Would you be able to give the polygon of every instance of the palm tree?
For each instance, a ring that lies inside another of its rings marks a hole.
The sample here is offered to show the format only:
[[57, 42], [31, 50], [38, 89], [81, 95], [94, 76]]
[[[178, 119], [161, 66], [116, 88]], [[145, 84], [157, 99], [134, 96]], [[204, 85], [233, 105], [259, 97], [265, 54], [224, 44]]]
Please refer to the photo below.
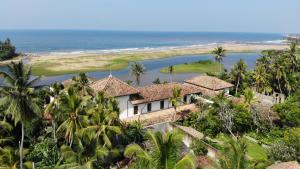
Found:
[[85, 96], [91, 96], [93, 95], [93, 91], [91, 87], [88, 85], [90, 85], [90, 81], [86, 74], [84, 73], [80, 73], [79, 75], [72, 78], [72, 79], [75, 83], [74, 82], [74, 87], [78, 92], [79, 90], [80, 95]]
[[287, 77], [284, 64], [284, 60], [282, 59], [276, 59], [273, 64], [272, 67], [274, 72], [275, 78], [277, 81], [278, 88], [281, 94], [283, 94], [282, 87], [282, 82], [285, 82]]
[[170, 132], [166, 132], [165, 136], [160, 132], [147, 131], [146, 136], [149, 141], [149, 146], [146, 150], [136, 144], [132, 144], [126, 147], [124, 155], [129, 158], [133, 158], [135, 162], [133, 164], [134, 168], [141, 169], [145, 168], [168, 169], [178, 169], [187, 168], [192, 169], [196, 168], [195, 159], [193, 154], [189, 153], [182, 157], [182, 153], [183, 143], [182, 141], [183, 137], [177, 130]]
[[219, 46], [215, 48], [212, 52], [212, 55], [213, 53], [215, 57], [215, 61], [219, 63], [220, 74], [222, 71], [222, 67], [221, 63], [223, 59], [226, 55], [226, 51], [223, 47]]
[[232, 139], [226, 144], [228, 144], [225, 148], [223, 156], [220, 158], [219, 163], [219, 167], [222, 169], [248, 169], [248, 161], [246, 157], [247, 147], [247, 145], [245, 141], [241, 139], [239, 139], [236, 141]]
[[41, 112], [41, 100], [39, 96], [38, 90], [34, 90], [41, 87], [35, 85], [40, 79], [39, 77], [31, 79], [31, 68], [25, 68], [22, 62], [17, 63], [13, 62], [8, 67], [8, 72], [0, 72], [0, 73], [4, 78], [6, 82], [6, 86], [1, 86], [0, 92], [3, 94], [3, 104], [8, 106], [6, 110], [5, 109], [5, 114], [13, 119], [16, 125], [17, 123], [21, 123], [21, 139], [19, 147], [20, 147], [20, 168], [23, 169], [23, 154], [24, 132], [25, 134], [24, 127], [26, 122], [30, 121], [32, 117]]
[[91, 157], [93, 158], [83, 157], [82, 151], [83, 152], [85, 151], [81, 150], [84, 148], [82, 147], [78, 147], [78, 149], [81, 149], [77, 152], [73, 151], [74, 150], [70, 147], [65, 145], [62, 145], [60, 149], [61, 158], [59, 162], [56, 164], [55, 169], [64, 169], [68, 168], [73, 169], [94, 169], [93, 164], [96, 160], [96, 158]]
[[16, 150], [15, 150], [11, 147], [0, 147], [0, 168], [7, 169], [17, 169], [18, 163], [17, 159], [19, 158], [16, 155]]
[[121, 129], [119, 119], [119, 110], [114, 108], [116, 107], [116, 106], [112, 104], [116, 104], [115, 100], [112, 98], [105, 98], [103, 92], [100, 92], [96, 95], [95, 100], [95, 104], [94, 104], [89, 112], [90, 117], [89, 124], [87, 127], [82, 129], [82, 133], [90, 138], [91, 138], [97, 142], [95, 143], [100, 143], [104, 147], [111, 148], [112, 146], [111, 138], [115, 135], [117, 134], [121, 134]]
[[244, 103], [248, 109], [249, 108], [250, 108], [255, 101], [256, 101], [255, 96], [255, 95], [251, 89], [250, 88], [246, 88], [244, 91]]
[[53, 133], [53, 138], [55, 142], [57, 141], [56, 136], [56, 118], [59, 118], [60, 115], [59, 110], [59, 106], [60, 98], [62, 94], [64, 87], [61, 83], [57, 83], [57, 82], [53, 84], [52, 84], [49, 91], [49, 95], [52, 97], [49, 104], [45, 107], [44, 117], [46, 117], [48, 121], [49, 120], [51, 121]]
[[265, 66], [261, 64], [259, 64], [256, 68], [254, 72], [254, 80], [257, 92], [262, 93], [264, 94], [269, 93], [273, 90], [272, 89], [269, 82], [269, 75], [267, 71], [266, 70]]
[[65, 121], [58, 127], [57, 132], [59, 133], [63, 131], [64, 133], [65, 131], [65, 136], [66, 144], [70, 146], [71, 147], [73, 143], [75, 135], [76, 134], [77, 134], [86, 122], [85, 109], [85, 103], [80, 96], [78, 96], [73, 87], [70, 87], [67, 92], [66, 94], [62, 95], [62, 97], [60, 101], [60, 108], [61, 118]]
[[170, 82], [172, 82], [172, 77], [174, 70], [174, 66], [172, 65], [168, 67], [168, 69], [170, 76]]
[[298, 66], [298, 62], [296, 54], [297, 44], [294, 42], [292, 42], [289, 47], [289, 51], [288, 51], [292, 67], [292, 71], [295, 72], [297, 70]]
[[175, 111], [174, 110], [174, 114], [173, 121], [175, 121], [176, 120], [177, 108], [180, 104], [182, 100], [181, 91], [181, 89], [177, 87], [176, 87], [172, 89], [172, 96], [169, 100], [169, 103], [173, 106]]
[[235, 94], [237, 94], [240, 84], [244, 79], [246, 75], [247, 71], [247, 66], [245, 62], [241, 59], [234, 65], [234, 66], [232, 70], [231, 71], [231, 72], [232, 80], [233, 78], [235, 85], [236, 83], [235, 88]]
[[136, 80], [136, 84], [139, 85], [140, 83], [140, 79], [141, 75], [145, 73], [146, 70], [143, 64], [136, 62], [135, 62], [131, 64], [130, 70], [132, 75], [135, 76]]

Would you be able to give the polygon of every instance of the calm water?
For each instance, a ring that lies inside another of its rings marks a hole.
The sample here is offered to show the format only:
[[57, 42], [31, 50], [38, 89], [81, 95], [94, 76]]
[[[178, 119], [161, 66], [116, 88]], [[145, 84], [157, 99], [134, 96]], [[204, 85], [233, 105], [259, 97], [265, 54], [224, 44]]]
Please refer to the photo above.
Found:
[[[169, 58], [142, 61], [147, 70], [145, 74], [141, 77], [141, 85], [145, 85], [150, 84], [158, 77], [159, 77], [161, 81], [169, 81], [169, 74], [164, 74], [159, 72], [160, 69], [171, 65], [186, 63], [189, 63], [201, 60], [214, 60], [214, 57], [210, 55], [205, 55], [191, 56], [187, 55], [185, 56], [181, 56]], [[255, 53], [233, 53], [235, 54], [230, 54], [224, 59], [223, 63], [226, 69], [232, 68], [233, 64], [237, 62], [239, 59], [243, 59], [249, 65], [249, 69], [253, 68], [256, 59], [260, 57], [260, 55]], [[45, 84], [50, 84], [56, 81], [63, 81], [70, 78], [76, 74], [69, 74], [65, 75], [48, 77], [44, 77], [42, 83]], [[117, 77], [123, 80], [130, 80], [134, 81], [134, 77], [131, 76], [128, 68], [122, 70], [116, 71], [112, 71], [112, 75]], [[186, 73], [182, 74], [173, 74], [173, 81], [181, 82], [186, 79], [194, 76], [199, 75], [196, 73]], [[104, 71], [102, 72], [92, 72], [88, 73], [88, 76], [98, 79], [103, 78], [109, 76], [110, 72], [108, 71]]]
[[[10, 38], [17, 48], [17, 52], [30, 53], [63, 53], [106, 52], [128, 50], [133, 50], [153, 48], [158, 48], [184, 46], [212, 44], [229, 42], [234, 43], [280, 43], [280, 41], [285, 36], [282, 34], [245, 33], [224, 33], [202, 32], [140, 32], [118, 31], [98, 31], [52, 30], [13, 30], [8, 31], [0, 30], [0, 41], [8, 37]], [[187, 56], [182, 56], [152, 60], [147, 60], [142, 62], [147, 69], [147, 73], [142, 76], [142, 85], [149, 84], [158, 77], [163, 81], [165, 80], [169, 80], [169, 75], [160, 73], [160, 69], [171, 65], [194, 62], [200, 60], [213, 60], [213, 57], [209, 55], [201, 55], [195, 56], [185, 55]], [[228, 70], [241, 58], [244, 59], [251, 69], [259, 55], [260, 54], [252, 53], [238, 53], [236, 54], [228, 54], [223, 63]], [[42, 83], [45, 84], [49, 84], [58, 81], [62, 81], [71, 78], [75, 74], [67, 74], [67, 75], [48, 77], [44, 77]], [[124, 80], [134, 80], [134, 78], [129, 75], [128, 68], [118, 71], [113, 71], [112, 74]], [[190, 77], [198, 75], [194, 73], [189, 73], [185, 74], [177, 74], [173, 76], [174, 81], [180, 82]], [[102, 78], [108, 76], [109, 72], [93, 72], [87, 74], [90, 76], [96, 78]], [[5, 67], [0, 68], [0, 70], [5, 70]]]
[[5, 38], [9, 37], [16, 46], [19, 52], [30, 53], [68, 52], [72, 52], [76, 53], [83, 52], [92, 52], [112, 50], [124, 50], [129, 49], [133, 50], [143, 48], [173, 47], [180, 46], [199, 45], [230, 42], [235, 43], [280, 43], [280, 40], [285, 36], [281, 34], [251, 33], [228, 33], [206, 32], [148, 32], [126, 31], [109, 31], [65, 30], [0, 30], [0, 40], [4, 40]]

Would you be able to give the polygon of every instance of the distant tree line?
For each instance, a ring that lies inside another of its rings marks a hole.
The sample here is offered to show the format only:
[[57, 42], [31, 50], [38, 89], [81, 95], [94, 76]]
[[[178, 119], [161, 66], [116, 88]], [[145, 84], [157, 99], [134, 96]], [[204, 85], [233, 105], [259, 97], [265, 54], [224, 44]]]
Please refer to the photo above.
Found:
[[16, 50], [15, 46], [13, 46], [9, 38], [7, 38], [4, 42], [0, 41], [0, 60], [4, 60], [11, 59], [14, 57], [18, 56], [19, 55], [15, 52]]

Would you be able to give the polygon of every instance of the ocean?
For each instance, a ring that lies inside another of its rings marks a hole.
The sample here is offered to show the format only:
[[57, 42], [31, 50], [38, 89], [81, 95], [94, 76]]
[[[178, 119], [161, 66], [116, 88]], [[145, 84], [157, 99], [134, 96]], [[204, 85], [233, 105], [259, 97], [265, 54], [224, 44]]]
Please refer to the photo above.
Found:
[[[8, 31], [0, 30], [0, 41], [8, 37], [17, 48], [17, 52], [33, 54], [49, 54], [54, 53], [58, 54], [79, 53], [99, 53], [134, 50], [168, 48], [173, 48], [187, 46], [216, 44], [221, 43], [243, 43], [266, 44], [276, 44], [281, 43], [285, 35], [281, 34], [251, 33], [227, 33], [205, 32], [161, 32], [105, 31], [56, 30], [10, 30]], [[160, 73], [160, 69], [172, 65], [194, 62], [200, 60], [214, 60], [213, 55], [185, 55], [174, 57], [141, 61], [145, 66], [148, 71], [142, 77], [141, 85], [146, 85], [150, 84], [158, 77], [163, 81], [169, 81], [169, 74]], [[260, 53], [228, 53], [222, 62], [227, 70], [231, 69], [234, 63], [241, 59], [245, 60], [251, 70], [254, 66], [256, 59], [260, 57]], [[115, 76], [123, 80], [135, 80], [130, 74], [128, 67], [124, 69], [110, 72], [106, 71], [89, 72], [88, 76], [98, 79], [106, 77], [111, 73]], [[41, 83], [47, 85], [57, 81], [63, 81], [71, 78], [77, 74], [67, 74], [56, 76], [43, 76]], [[198, 75], [197, 73], [174, 74], [173, 80], [179, 82], [191, 77]], [[0, 67], [0, 71], [6, 71], [6, 67]], [[2, 80], [0, 79], [0, 85]]]
[[285, 35], [283, 34], [255, 33], [233, 33], [211, 32], [154, 32], [132, 31], [107, 31], [85, 30], [0, 30], [0, 40], [4, 40], [6, 38], [10, 38], [12, 42], [16, 47], [18, 52], [25, 53], [82, 53], [86, 52], [97, 53], [116, 51], [146, 49], [170, 47], [176, 47], [198, 45], [203, 45], [221, 43], [255, 43], [276, 44], [281, 42]]

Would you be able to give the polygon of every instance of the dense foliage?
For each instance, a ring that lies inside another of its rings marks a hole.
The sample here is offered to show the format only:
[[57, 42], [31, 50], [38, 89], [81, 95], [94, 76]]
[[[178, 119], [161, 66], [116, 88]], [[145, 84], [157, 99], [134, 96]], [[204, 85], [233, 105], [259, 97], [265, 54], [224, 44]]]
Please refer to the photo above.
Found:
[[0, 61], [3, 60], [12, 59], [12, 58], [17, 56], [18, 54], [15, 52], [16, 50], [15, 46], [12, 45], [10, 39], [7, 38], [4, 42], [1, 42], [0, 40]]

